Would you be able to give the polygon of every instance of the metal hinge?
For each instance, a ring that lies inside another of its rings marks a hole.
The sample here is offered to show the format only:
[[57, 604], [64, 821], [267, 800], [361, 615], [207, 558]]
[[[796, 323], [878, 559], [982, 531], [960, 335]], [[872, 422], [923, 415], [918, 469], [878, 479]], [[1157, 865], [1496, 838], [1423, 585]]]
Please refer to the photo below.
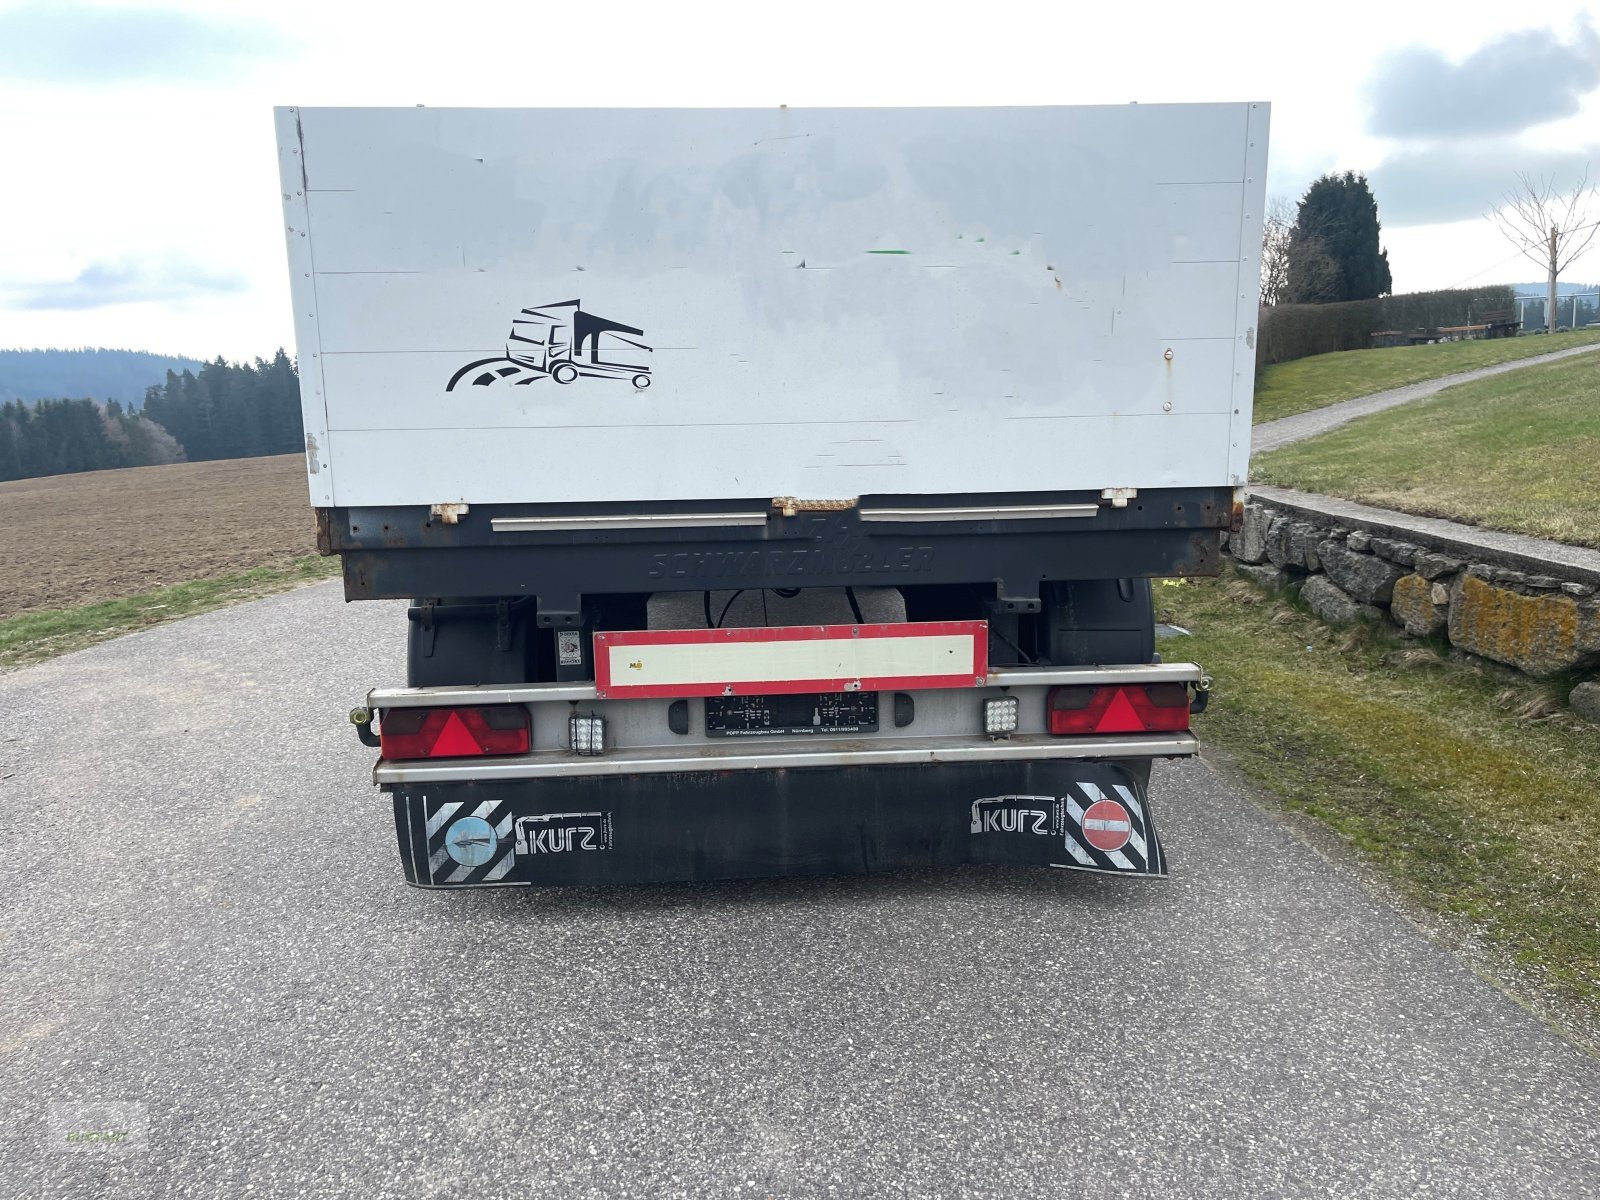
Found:
[[438, 520], [443, 524], [454, 525], [458, 523], [461, 517], [469, 513], [470, 505], [465, 502], [447, 502], [431, 504], [430, 513], [431, 517]]
[[1138, 495], [1138, 489], [1133, 487], [1114, 487], [1103, 489], [1101, 495], [1102, 501], [1109, 501], [1114, 508], [1126, 508], [1129, 499], [1134, 498]]

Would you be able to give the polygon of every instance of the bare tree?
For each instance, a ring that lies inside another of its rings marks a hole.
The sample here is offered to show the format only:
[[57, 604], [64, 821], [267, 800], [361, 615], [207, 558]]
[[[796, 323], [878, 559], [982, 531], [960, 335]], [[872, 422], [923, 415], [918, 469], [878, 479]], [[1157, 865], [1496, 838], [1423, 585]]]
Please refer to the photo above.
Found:
[[1296, 221], [1292, 203], [1283, 195], [1271, 197], [1264, 214], [1261, 265], [1261, 302], [1266, 305], [1275, 305], [1282, 302], [1286, 295], [1288, 276], [1290, 234]]
[[1303, 233], [1291, 240], [1285, 268], [1285, 297], [1291, 294], [1287, 281], [1292, 277], [1294, 302], [1317, 304], [1336, 302], [1341, 299], [1342, 276], [1339, 262], [1330, 251], [1325, 239], [1315, 234]]
[[1524, 255], [1549, 272], [1546, 317], [1547, 331], [1555, 332], [1557, 317], [1557, 282], [1559, 274], [1586, 250], [1600, 228], [1600, 222], [1591, 217], [1591, 207], [1600, 196], [1600, 187], [1589, 185], [1587, 167], [1571, 192], [1559, 192], [1553, 180], [1518, 172], [1518, 186], [1505, 193], [1504, 203], [1490, 214], [1506, 238]]

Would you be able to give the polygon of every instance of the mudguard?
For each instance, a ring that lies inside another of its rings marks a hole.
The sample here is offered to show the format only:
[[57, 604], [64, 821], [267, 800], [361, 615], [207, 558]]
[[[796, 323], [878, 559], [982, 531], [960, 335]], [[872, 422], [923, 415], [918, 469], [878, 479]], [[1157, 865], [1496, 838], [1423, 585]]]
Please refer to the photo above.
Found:
[[1167, 867], [1150, 813], [1142, 765], [1065, 759], [1061, 761], [857, 767], [626, 776], [515, 782], [390, 785], [399, 846], [407, 882], [424, 887], [532, 885], [611, 885], [864, 872], [926, 866], [985, 863], [1070, 869], [1163, 878]]

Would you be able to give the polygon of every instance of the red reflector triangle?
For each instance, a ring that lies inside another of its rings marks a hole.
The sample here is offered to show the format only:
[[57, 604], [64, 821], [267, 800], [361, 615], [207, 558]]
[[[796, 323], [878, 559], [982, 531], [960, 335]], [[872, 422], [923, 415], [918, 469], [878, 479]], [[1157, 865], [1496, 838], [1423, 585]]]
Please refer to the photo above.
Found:
[[1103, 733], [1144, 732], [1146, 726], [1128, 699], [1125, 690], [1118, 688], [1105, 712], [1096, 725], [1096, 732]]
[[482, 754], [482, 747], [467, 729], [457, 713], [452, 711], [434, 742], [431, 752], [432, 756], [473, 756]]

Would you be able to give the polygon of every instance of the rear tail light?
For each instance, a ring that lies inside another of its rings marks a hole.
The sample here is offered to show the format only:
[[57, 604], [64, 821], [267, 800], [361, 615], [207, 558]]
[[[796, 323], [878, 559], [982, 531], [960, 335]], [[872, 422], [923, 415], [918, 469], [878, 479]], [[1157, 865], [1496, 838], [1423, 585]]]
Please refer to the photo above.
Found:
[[382, 714], [380, 728], [381, 754], [386, 759], [448, 758], [524, 754], [530, 749], [529, 717], [526, 709], [514, 704], [477, 707], [387, 709]]
[[1047, 697], [1048, 727], [1053, 735], [1079, 735], [1185, 731], [1189, 729], [1190, 700], [1187, 686], [1179, 682], [1146, 685], [1072, 686], [1052, 688]]

